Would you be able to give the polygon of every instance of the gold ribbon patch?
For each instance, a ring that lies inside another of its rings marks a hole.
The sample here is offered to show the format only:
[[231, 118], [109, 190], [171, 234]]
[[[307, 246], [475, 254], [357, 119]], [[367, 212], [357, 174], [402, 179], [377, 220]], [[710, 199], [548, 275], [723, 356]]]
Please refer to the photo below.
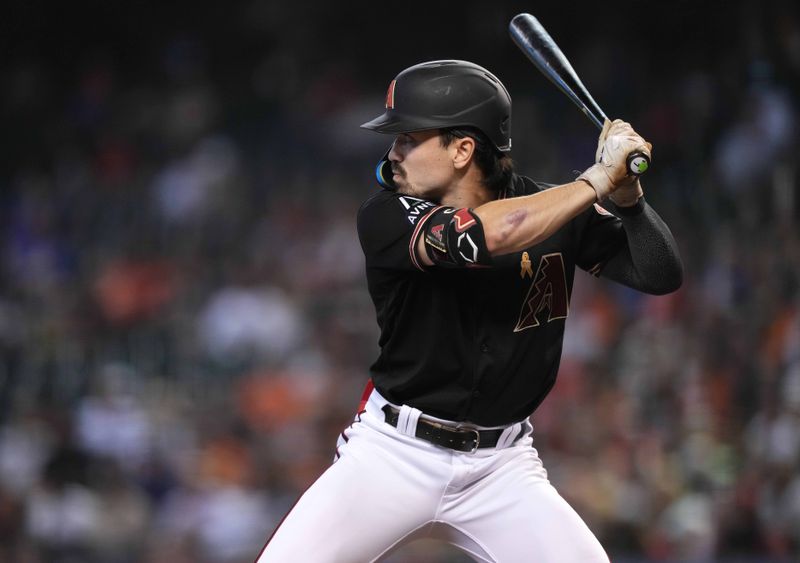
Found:
[[520, 277], [524, 279], [526, 274], [533, 278], [532, 263], [529, 257], [528, 252], [523, 252], [521, 259], [520, 265], [521, 269], [520, 273]]

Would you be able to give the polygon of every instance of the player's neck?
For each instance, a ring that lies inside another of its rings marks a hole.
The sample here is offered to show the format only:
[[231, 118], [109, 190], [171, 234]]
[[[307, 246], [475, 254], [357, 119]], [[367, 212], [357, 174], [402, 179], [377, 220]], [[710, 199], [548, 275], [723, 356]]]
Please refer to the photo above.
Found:
[[478, 174], [467, 174], [454, 183], [447, 192], [441, 199], [441, 204], [458, 208], [475, 208], [493, 199], [493, 195], [482, 182], [482, 175]]

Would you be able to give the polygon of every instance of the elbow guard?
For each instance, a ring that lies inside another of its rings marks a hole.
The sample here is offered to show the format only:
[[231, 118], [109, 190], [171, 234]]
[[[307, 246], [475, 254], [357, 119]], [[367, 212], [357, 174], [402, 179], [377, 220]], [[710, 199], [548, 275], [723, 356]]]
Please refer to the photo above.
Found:
[[429, 256], [434, 263], [452, 267], [487, 267], [492, 265], [491, 256], [487, 247], [482, 223], [478, 217], [469, 209], [442, 208], [434, 212], [434, 216], [426, 223], [424, 235], [425, 246]]

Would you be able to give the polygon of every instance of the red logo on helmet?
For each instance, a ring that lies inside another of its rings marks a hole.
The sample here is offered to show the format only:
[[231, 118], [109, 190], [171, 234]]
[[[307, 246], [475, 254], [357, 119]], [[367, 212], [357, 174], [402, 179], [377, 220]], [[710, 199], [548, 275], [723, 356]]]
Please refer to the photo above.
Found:
[[385, 107], [387, 109], [394, 109], [394, 96], [396, 80], [392, 80], [388, 88], [386, 96]]

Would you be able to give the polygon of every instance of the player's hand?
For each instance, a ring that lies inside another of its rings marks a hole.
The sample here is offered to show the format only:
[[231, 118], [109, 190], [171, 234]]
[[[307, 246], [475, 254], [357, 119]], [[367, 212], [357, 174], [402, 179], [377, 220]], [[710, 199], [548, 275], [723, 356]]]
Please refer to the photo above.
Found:
[[607, 118], [606, 118], [602, 129], [598, 138], [597, 147], [595, 157], [595, 163], [599, 163], [602, 154], [603, 146], [611, 128], [615, 123], [620, 122], [621, 124], [621, 120], [616, 120], [612, 122]]
[[629, 174], [627, 166], [627, 156], [632, 152], [642, 152], [650, 157], [652, 145], [639, 136], [628, 123], [621, 120], [610, 122], [606, 120], [598, 141], [598, 147], [596, 153], [596, 163], [581, 174], [578, 178], [590, 184], [597, 194], [597, 200], [601, 201], [619, 189], [626, 188], [618, 199], [622, 202], [633, 205], [630, 201], [641, 196], [641, 187], [636, 177]]
[[[627, 207], [635, 205], [643, 195], [643, 193], [639, 179], [634, 176], [631, 180], [619, 186], [607, 197], [619, 207]], [[637, 135], [630, 124], [618, 119], [611, 123], [607, 118], [603, 128], [606, 132], [605, 136], [620, 135]], [[599, 142], [596, 154], [596, 162], [600, 161], [603, 145]], [[648, 144], [648, 156], [652, 150], [652, 145]], [[604, 134], [601, 131], [601, 139]]]

